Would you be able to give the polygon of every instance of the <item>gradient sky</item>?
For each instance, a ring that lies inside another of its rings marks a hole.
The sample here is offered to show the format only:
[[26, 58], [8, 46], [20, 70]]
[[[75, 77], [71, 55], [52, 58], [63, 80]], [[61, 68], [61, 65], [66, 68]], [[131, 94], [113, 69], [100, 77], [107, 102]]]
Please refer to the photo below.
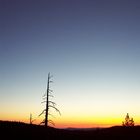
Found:
[[140, 124], [140, 49], [140, 4], [139, 0], [0, 0], [0, 119], [5, 120], [13, 120], [29, 122], [30, 111], [38, 124], [42, 118], [37, 117], [41, 112], [45, 105], [41, 104], [42, 96], [45, 92], [46, 88], [48, 71], [52, 73], [54, 83], [50, 86], [54, 91], [54, 96], [53, 100], [57, 103], [57, 107], [61, 110], [62, 117], [53, 111], [51, 112], [57, 117], [53, 119], [57, 127], [88, 127], [120, 125], [127, 112], [133, 117], [136, 124]]

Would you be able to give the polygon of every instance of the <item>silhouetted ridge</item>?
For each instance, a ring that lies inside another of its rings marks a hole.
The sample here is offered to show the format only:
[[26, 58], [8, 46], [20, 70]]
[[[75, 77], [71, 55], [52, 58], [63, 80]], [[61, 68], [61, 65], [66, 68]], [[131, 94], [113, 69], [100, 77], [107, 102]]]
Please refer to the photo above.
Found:
[[139, 139], [140, 135], [140, 126], [129, 127], [117, 126], [112, 127], [108, 128], [96, 129], [91, 129], [84, 131], [82, 129], [76, 130], [71, 131], [71, 130], [62, 129], [58, 129], [50, 127], [45, 128], [47, 127], [36, 125], [34, 125], [18, 122], [0, 121], [0, 134], [3, 139], [19, 139], [37, 139], [56, 140], [65, 140], [69, 139], [74, 140], [114, 140], [127, 140], [131, 139], [132, 140], [134, 139], [135, 140]]

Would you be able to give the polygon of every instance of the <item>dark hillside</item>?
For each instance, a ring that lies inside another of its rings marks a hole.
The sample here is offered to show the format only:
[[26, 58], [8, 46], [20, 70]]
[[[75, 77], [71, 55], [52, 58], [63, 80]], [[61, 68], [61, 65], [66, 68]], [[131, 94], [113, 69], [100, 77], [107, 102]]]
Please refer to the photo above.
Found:
[[130, 127], [121, 127], [119, 126], [108, 128], [93, 130], [95, 129], [87, 129], [87, 131], [79, 130], [71, 130], [57, 129], [49, 127], [50, 128], [45, 128], [44, 126], [32, 125], [18, 122], [14, 122], [0, 121], [0, 137], [2, 137], [4, 139], [37, 139], [56, 140], [68, 140], [66, 139], [75, 140], [82, 140], [80, 139], [89, 140], [127, 140], [129, 139], [136, 140], [140, 139], [140, 126]]

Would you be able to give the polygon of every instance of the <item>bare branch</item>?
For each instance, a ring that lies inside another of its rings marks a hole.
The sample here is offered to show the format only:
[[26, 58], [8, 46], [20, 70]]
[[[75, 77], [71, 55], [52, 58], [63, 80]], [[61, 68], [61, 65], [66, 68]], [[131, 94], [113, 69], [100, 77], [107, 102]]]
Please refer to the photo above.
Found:
[[42, 98], [46, 97], [45, 93], [42, 97], [44, 97]]
[[43, 120], [40, 124], [40, 125], [45, 123], [45, 120]]
[[50, 97], [54, 97], [54, 96], [49, 94], [48, 96]]
[[54, 75], [50, 75], [49, 78], [51, 79], [53, 76]]
[[44, 100], [46, 100], [46, 97], [41, 98]]
[[42, 103], [46, 103], [46, 101], [42, 101], [44, 102], [40, 102]]
[[54, 106], [56, 105], [56, 103], [51, 101], [47, 101], [50, 103]]
[[49, 113], [47, 114], [51, 116], [54, 118], [57, 118], [55, 116]]
[[47, 93], [47, 91], [45, 91], [45, 93], [42, 97], [48, 96], [46, 95]]
[[52, 120], [48, 120], [48, 122], [55, 126], [55, 124]]
[[39, 116], [40, 116], [46, 111], [45, 108]]
[[53, 108], [61, 115], [60, 111], [54, 106], [50, 105], [48, 106]]
[[49, 92], [52, 93], [53, 91], [54, 90], [50, 90], [49, 88]]

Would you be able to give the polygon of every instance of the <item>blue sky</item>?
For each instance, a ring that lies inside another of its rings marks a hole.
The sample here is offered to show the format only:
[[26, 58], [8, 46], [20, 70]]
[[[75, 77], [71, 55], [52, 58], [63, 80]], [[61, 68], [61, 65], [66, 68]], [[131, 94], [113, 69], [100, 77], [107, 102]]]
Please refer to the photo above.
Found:
[[[53, 78], [54, 82], [52, 86], [54, 90], [55, 100], [62, 111], [63, 117], [69, 112], [69, 116], [81, 110], [79, 114], [90, 105], [92, 110], [86, 113], [90, 116], [92, 111], [98, 114], [104, 114], [102, 107], [110, 108], [110, 106], [117, 108], [115, 116], [116, 115], [123, 115], [121, 117], [128, 112], [132, 113], [137, 116], [140, 116], [140, 112], [136, 108], [140, 105], [138, 101], [140, 89], [139, 87], [140, 81], [140, 64], [139, 66], [140, 58], [140, 39], [140, 2], [137, 0], [68, 0], [54, 0], [28, 1], [8, 0], [6, 1], [0, 1], [1, 16], [0, 31], [1, 29], [0, 38], [0, 94], [1, 114], [8, 114], [8, 106], [11, 106], [11, 114], [17, 112], [23, 113], [18, 107], [23, 108], [25, 116], [32, 110], [37, 114], [40, 109], [41, 96], [45, 93], [48, 72], [51, 72], [54, 76]], [[26, 104], [28, 107], [28, 112], [26, 109]], [[77, 106], [74, 111], [75, 104]], [[94, 105], [97, 106], [95, 110]]]

